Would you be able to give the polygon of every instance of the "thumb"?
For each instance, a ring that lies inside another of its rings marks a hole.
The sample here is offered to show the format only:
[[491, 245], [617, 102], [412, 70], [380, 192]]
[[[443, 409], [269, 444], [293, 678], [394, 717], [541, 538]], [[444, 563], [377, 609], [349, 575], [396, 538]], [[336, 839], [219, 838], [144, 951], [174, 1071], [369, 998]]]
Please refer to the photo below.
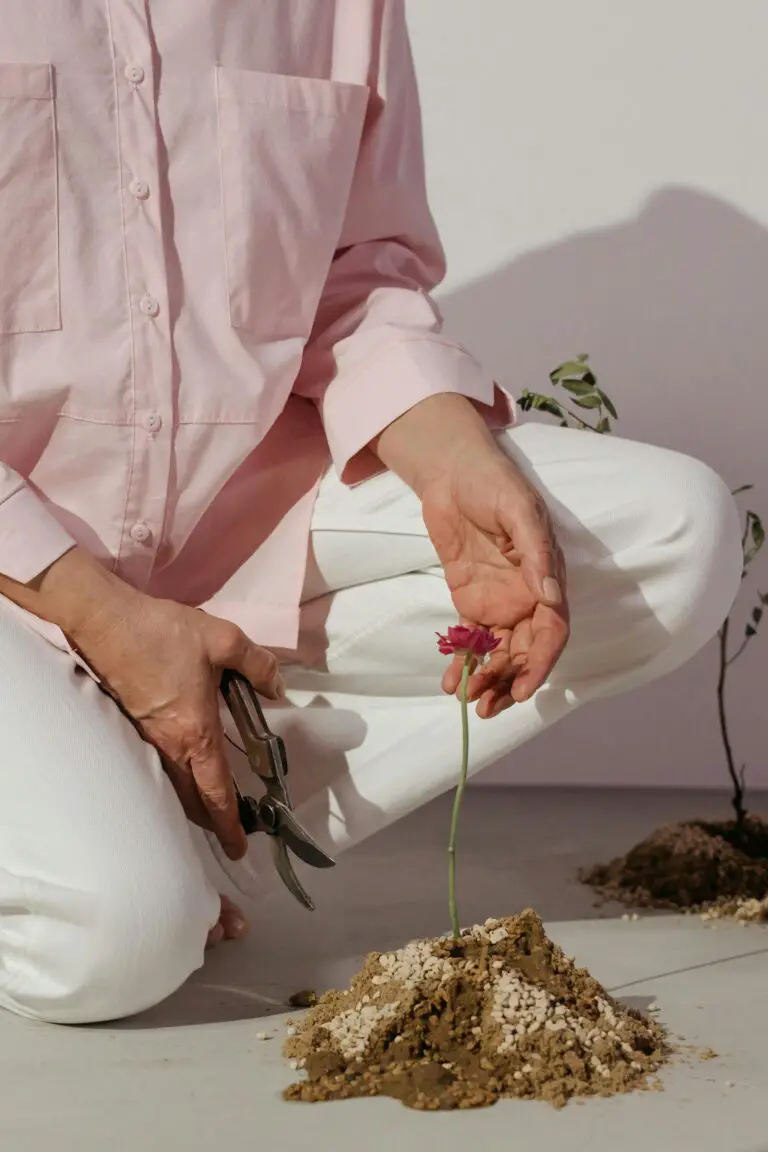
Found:
[[283, 700], [286, 693], [284, 680], [280, 673], [278, 660], [272, 652], [251, 642], [246, 638], [244, 647], [235, 660], [231, 660], [230, 667], [244, 676], [258, 693], [270, 699]]
[[513, 543], [514, 551], [519, 560], [521, 573], [528, 589], [540, 603], [553, 607], [559, 607], [564, 602], [564, 592], [562, 584], [563, 570], [560, 553], [546, 509], [537, 495], [515, 511], [514, 516], [509, 516], [509, 523], [504, 525]]
[[238, 672], [263, 696], [276, 700], [285, 698], [285, 685], [279, 670], [279, 663], [273, 652], [254, 643], [238, 628], [232, 624], [216, 621], [209, 636], [209, 653], [214, 667]]
[[527, 587], [534, 597], [541, 603], [549, 607], [559, 607], [563, 602], [563, 591], [552, 566], [547, 562], [542, 562], [541, 556], [531, 557], [524, 555], [521, 564], [521, 571]]

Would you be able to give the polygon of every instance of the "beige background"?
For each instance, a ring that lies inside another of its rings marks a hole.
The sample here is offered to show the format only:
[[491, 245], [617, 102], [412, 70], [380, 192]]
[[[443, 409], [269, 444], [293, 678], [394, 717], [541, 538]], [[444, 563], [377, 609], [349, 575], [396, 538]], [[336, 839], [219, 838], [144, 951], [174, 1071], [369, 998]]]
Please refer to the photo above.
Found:
[[[696, 454], [715, 466], [732, 486], [754, 481], [750, 502], [768, 518], [768, 466], [765, 449], [768, 402], [768, 164], [766, 142], [768, 8], [763, 1], [655, 0], [616, 6], [614, 0], [538, 0], [475, 0], [470, 4], [446, 4], [444, 0], [407, 0], [422, 93], [431, 198], [446, 243], [451, 271], [440, 297], [449, 326], [514, 390], [543, 388], [555, 363], [585, 350], [619, 409], [621, 434]], [[483, 777], [485, 782], [563, 782], [708, 786], [726, 784], [714, 706], [716, 651], [711, 647], [681, 672], [636, 694], [582, 712]], [[755, 785], [768, 786], [768, 759], [763, 755], [768, 626], [733, 671], [730, 704], [736, 748]], [[738, 612], [741, 629], [757, 581], [768, 591], [768, 547]]]

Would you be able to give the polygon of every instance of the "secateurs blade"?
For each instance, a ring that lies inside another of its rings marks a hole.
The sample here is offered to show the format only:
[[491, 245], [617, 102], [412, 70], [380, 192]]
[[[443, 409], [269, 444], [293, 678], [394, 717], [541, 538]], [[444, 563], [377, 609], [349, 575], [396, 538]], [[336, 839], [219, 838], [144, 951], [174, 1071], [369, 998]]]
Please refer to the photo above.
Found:
[[299, 858], [312, 867], [327, 868], [334, 866], [335, 861], [325, 853], [307, 831], [303, 829], [295, 817], [286, 778], [288, 767], [284, 741], [269, 729], [256, 692], [248, 681], [237, 672], [225, 671], [221, 681], [221, 691], [238, 731], [251, 768], [264, 784], [266, 792], [259, 800], [243, 794], [235, 783], [240, 819], [247, 836], [262, 831], [269, 836], [273, 859], [277, 872], [292, 895], [306, 908], [314, 910], [314, 903], [296, 875], [288, 854], [288, 848]]

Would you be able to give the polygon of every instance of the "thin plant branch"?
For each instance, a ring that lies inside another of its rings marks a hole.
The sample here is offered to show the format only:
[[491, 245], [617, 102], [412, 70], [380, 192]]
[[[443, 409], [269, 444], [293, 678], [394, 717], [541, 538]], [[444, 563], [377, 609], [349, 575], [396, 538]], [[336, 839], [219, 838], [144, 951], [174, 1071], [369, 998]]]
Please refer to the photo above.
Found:
[[753, 636], [747, 634], [736, 652], [726, 659], [726, 667], [730, 667], [743, 653]]
[[[612, 429], [607, 413], [615, 420], [618, 416], [614, 404], [599, 386], [598, 380], [589, 363], [589, 357], [585, 354], [562, 364], [550, 374], [551, 383], [576, 397], [576, 405], [596, 412], [598, 420], [597, 426], [589, 423], [554, 395], [524, 391], [518, 402], [522, 409], [544, 412], [560, 421], [561, 425], [591, 431], [598, 434], [609, 434]], [[750, 621], [746, 625], [744, 637], [733, 653], [729, 653], [728, 647], [732, 624], [732, 613], [724, 622], [719, 632], [719, 666], [717, 684], [717, 700], [718, 718], [728, 773], [733, 786], [732, 805], [736, 816], [735, 831], [737, 838], [743, 834], [748, 814], [745, 803], [746, 789], [746, 765], [737, 770], [729, 727], [726, 693], [728, 671], [742, 655], [759, 628], [768, 600], [768, 594], [759, 593], [759, 603], [753, 608]], [[746, 578], [750, 566], [765, 542], [765, 532], [760, 517], [748, 509], [742, 539], [743, 566], [742, 580]], [[752, 484], [744, 484], [731, 493], [735, 497], [753, 489]]]
[[728, 653], [728, 641], [730, 626], [730, 618], [726, 618], [719, 632], [719, 642], [720, 662], [717, 686], [718, 717], [728, 772], [732, 782], [733, 789], [732, 804], [736, 818], [736, 828], [737, 836], [741, 834], [747, 817], [747, 812], [744, 804], [745, 786], [745, 770], [742, 766], [741, 774], [737, 772], [735, 764], [729, 730], [726, 702], [726, 681], [729, 664]]

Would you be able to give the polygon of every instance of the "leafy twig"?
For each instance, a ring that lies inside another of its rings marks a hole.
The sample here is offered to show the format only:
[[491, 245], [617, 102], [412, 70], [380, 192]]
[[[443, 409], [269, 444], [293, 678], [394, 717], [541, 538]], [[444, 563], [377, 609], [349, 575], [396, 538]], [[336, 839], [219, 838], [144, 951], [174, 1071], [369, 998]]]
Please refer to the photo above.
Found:
[[744, 803], [745, 793], [745, 766], [742, 766], [740, 773], [736, 770], [729, 732], [725, 694], [726, 680], [729, 663], [727, 652], [730, 618], [726, 619], [719, 632], [719, 671], [717, 687], [718, 715], [722, 740], [725, 753], [727, 769], [732, 782], [732, 804], [736, 819], [736, 838], [740, 839], [747, 817], [747, 810]]
[[584, 354], [561, 365], [549, 374], [553, 386], [559, 385], [573, 397], [573, 404], [581, 409], [595, 412], [598, 419], [596, 424], [592, 424], [568, 407], [557, 397], [525, 390], [517, 401], [523, 411], [538, 410], [557, 417], [563, 427], [574, 426], [580, 429], [602, 434], [613, 431], [611, 420], [618, 420], [617, 410], [610, 398], [599, 386], [597, 378], [589, 363], [588, 355]]
[[[735, 815], [735, 833], [738, 841], [743, 835], [748, 814], [745, 804], [746, 786], [746, 766], [742, 765], [737, 771], [730, 737], [726, 701], [726, 684], [729, 669], [740, 657], [758, 631], [768, 599], [768, 594], [758, 593], [759, 603], [753, 607], [749, 621], [745, 627], [744, 637], [735, 652], [729, 654], [729, 643], [732, 619], [728, 616], [719, 630], [719, 671], [717, 685], [718, 716], [728, 772], [732, 782], [732, 804]], [[760, 517], [749, 509], [745, 517], [745, 524], [742, 540], [743, 563], [742, 580], [747, 576], [749, 567], [765, 543], [765, 532]], [[743, 485], [733, 493], [737, 495], [749, 490], [752, 485]]]
[[[537, 410], [556, 417], [562, 426], [604, 434], [612, 431], [612, 420], [618, 420], [616, 407], [600, 387], [587, 355], [583, 354], [561, 365], [550, 374], [551, 384], [561, 387], [573, 397], [573, 404], [583, 410], [593, 410], [598, 417], [597, 424], [591, 424], [554, 395], [524, 391], [517, 402], [523, 411]], [[746, 766], [742, 765], [737, 771], [729, 729], [726, 701], [726, 687], [728, 670], [741, 656], [759, 629], [768, 600], [768, 593], [758, 593], [759, 601], [753, 608], [741, 642], [734, 652], [728, 653], [732, 621], [732, 615], [725, 620], [719, 632], [719, 668], [717, 686], [718, 717], [728, 772], [733, 785], [732, 804], [736, 817], [735, 833], [738, 838], [742, 835], [748, 813], [745, 805], [746, 785]], [[765, 543], [765, 532], [760, 517], [752, 511], [747, 510], [742, 541], [743, 559], [742, 580], [746, 577], [748, 569]], [[736, 497], [751, 489], [752, 485], [743, 485], [732, 493]]]

